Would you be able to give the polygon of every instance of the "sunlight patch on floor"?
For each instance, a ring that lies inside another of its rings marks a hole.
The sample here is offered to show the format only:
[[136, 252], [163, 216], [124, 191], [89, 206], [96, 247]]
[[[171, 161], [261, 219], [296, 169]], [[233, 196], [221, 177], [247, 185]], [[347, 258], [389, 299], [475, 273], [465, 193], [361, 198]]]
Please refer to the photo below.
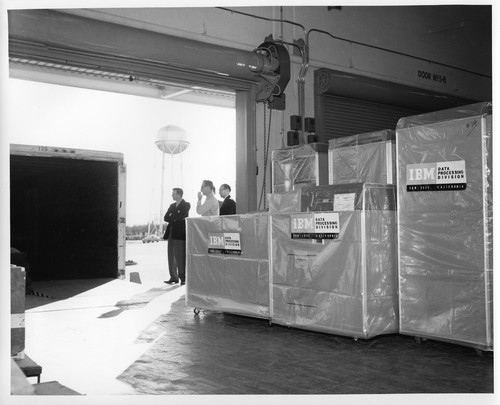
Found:
[[178, 286], [168, 287], [162, 283], [135, 284], [124, 280], [115, 280], [70, 298], [52, 303], [26, 311], [26, 353], [43, 368], [41, 381], [57, 381], [83, 394], [135, 394], [132, 388], [116, 379], [125, 369], [136, 361], [162, 334], [150, 341], [136, 338], [158, 317], [170, 311], [172, 303], [178, 301], [184, 294], [185, 288]]

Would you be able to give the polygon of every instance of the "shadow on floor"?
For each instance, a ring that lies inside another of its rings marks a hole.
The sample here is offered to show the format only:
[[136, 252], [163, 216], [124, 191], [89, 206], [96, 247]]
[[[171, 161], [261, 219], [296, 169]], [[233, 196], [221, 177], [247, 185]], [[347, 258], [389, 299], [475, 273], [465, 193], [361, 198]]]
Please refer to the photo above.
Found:
[[112, 278], [103, 278], [99, 279], [62, 280], [44, 281], [32, 281], [31, 286], [31, 292], [26, 293], [25, 304], [25, 309], [27, 310], [72, 297], [107, 283], [113, 280]]
[[162, 329], [162, 334], [151, 348], [118, 377], [122, 381], [128, 383], [139, 393], [156, 394], [335, 394], [493, 393], [493, 352], [486, 352], [480, 357], [473, 348], [436, 341], [427, 340], [420, 344], [412, 337], [395, 334], [364, 340], [284, 327], [276, 325], [270, 326], [267, 320], [206, 311], [196, 316], [183, 299], [173, 304], [171, 311], [155, 321], [156, 327]]

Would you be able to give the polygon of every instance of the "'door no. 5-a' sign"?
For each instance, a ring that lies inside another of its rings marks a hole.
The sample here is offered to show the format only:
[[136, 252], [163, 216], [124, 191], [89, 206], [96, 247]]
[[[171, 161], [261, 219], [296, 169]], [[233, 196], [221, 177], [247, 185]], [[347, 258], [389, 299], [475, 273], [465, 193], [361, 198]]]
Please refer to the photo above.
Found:
[[208, 252], [213, 253], [234, 254], [241, 255], [241, 250], [240, 233], [209, 233], [209, 241]]
[[305, 213], [293, 215], [291, 217], [291, 239], [338, 239], [340, 230], [339, 217], [339, 213], [335, 212], [326, 212], [324, 213]]

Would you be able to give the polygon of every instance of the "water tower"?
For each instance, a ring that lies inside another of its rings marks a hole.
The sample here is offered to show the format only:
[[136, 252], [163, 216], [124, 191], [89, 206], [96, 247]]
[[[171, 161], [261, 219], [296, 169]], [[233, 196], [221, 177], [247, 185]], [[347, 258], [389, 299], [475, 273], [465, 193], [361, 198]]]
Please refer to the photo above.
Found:
[[[168, 153], [171, 158], [171, 167], [172, 185], [174, 185], [174, 155], [179, 154], [181, 158], [180, 161], [180, 171], [182, 174], [182, 153], [189, 145], [187, 133], [183, 128], [173, 125], [168, 125], [159, 129], [155, 143], [158, 148], [163, 152], [162, 158], [161, 181], [160, 215], [159, 221], [160, 225], [159, 227], [161, 235], [163, 234], [163, 216], [165, 212], [163, 207], [164, 187], [164, 175], [165, 157]], [[181, 177], [181, 187], [182, 185], [182, 175]]]

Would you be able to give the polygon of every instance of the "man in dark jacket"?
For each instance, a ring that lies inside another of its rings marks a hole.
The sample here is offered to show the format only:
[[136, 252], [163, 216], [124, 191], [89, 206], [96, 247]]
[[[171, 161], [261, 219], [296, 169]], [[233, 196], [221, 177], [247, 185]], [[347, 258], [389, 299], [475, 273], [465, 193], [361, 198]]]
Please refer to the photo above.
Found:
[[168, 263], [170, 279], [164, 283], [170, 284], [177, 284], [180, 279], [181, 285], [185, 285], [186, 239], [186, 229], [185, 218], [189, 217], [190, 203], [183, 200], [183, 190], [179, 188], [173, 188], [172, 195], [174, 202], [169, 207], [164, 217], [164, 221], [168, 223], [163, 239], [168, 240]]
[[223, 201], [220, 207], [220, 215], [231, 215], [236, 214], [236, 203], [232, 198], [231, 200], [230, 193], [231, 189], [229, 185], [227, 184], [222, 184], [219, 189], [219, 193], [223, 199]]

